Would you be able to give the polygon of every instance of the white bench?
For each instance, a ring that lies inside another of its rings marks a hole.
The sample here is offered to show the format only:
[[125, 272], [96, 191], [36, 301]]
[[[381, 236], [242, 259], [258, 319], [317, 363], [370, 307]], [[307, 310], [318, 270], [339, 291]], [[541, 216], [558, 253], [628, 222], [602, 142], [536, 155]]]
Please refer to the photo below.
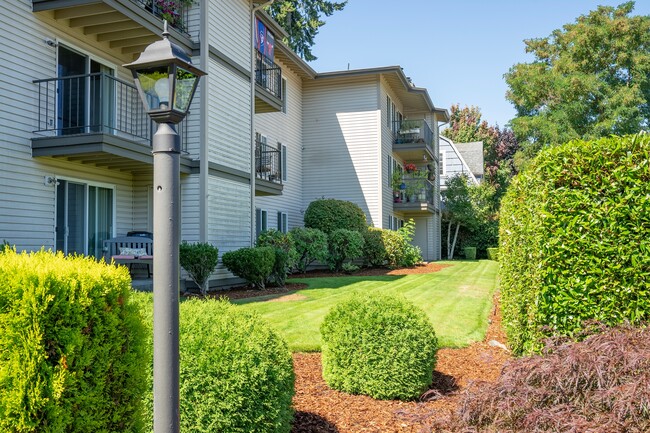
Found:
[[130, 272], [133, 264], [145, 264], [147, 267], [148, 278], [151, 278], [151, 269], [153, 262], [153, 243], [152, 239], [138, 236], [122, 236], [103, 241], [104, 258], [107, 263], [111, 263], [128, 265]]

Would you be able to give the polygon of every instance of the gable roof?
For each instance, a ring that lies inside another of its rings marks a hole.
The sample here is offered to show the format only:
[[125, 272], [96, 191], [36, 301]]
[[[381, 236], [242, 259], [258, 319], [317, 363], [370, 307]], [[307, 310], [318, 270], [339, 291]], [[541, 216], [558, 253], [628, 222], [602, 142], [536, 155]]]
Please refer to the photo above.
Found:
[[[479, 183], [472, 169], [465, 160], [463, 156], [457, 147], [457, 145], [450, 139], [441, 135], [440, 134], [439, 139], [449, 144], [452, 149], [458, 158], [463, 167], [463, 174], [466, 168], [468, 177], [474, 184], [478, 185]], [[481, 143], [483, 142], [478, 142]]]
[[455, 148], [459, 151], [472, 173], [476, 176], [483, 176], [484, 172], [484, 161], [483, 144], [482, 140], [477, 142], [459, 143], [455, 143]]

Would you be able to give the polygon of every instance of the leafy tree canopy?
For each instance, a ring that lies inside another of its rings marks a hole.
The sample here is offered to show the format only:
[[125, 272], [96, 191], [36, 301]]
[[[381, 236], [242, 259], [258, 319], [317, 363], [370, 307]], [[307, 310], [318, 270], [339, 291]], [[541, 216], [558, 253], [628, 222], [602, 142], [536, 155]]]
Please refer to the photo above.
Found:
[[561, 144], [575, 138], [590, 139], [615, 134], [620, 135], [634, 133], [647, 128], [650, 115], [650, 16], [631, 16], [635, 3], [631, 1], [615, 7], [601, 6], [560, 29], [554, 30], [549, 37], [525, 40], [526, 52], [534, 54], [535, 60], [531, 63], [520, 63], [513, 66], [505, 76], [509, 89], [506, 96], [515, 106], [518, 115], [510, 122], [518, 139], [525, 142], [526, 157], [531, 158], [545, 145]]
[[317, 57], [312, 54], [311, 48], [314, 44], [314, 39], [317, 34], [320, 27], [326, 23], [321, 19], [321, 15], [330, 16], [336, 11], [342, 10], [347, 3], [347, 0], [339, 2], [323, 0], [279, 0], [270, 5], [267, 10], [271, 16], [286, 30], [289, 35], [288, 40], [283, 41], [293, 50], [305, 60], [308, 61], [316, 60]]

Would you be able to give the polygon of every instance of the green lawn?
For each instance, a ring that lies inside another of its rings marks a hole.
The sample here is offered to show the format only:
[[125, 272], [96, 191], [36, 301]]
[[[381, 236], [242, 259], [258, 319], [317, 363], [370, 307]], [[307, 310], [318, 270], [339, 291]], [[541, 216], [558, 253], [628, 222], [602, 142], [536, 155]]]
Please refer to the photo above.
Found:
[[484, 338], [487, 327], [487, 320], [492, 304], [492, 296], [497, 284], [498, 263], [492, 260], [442, 262], [453, 265], [436, 273], [404, 276], [351, 277], [338, 277], [293, 279], [289, 281], [307, 283], [309, 288], [295, 292], [303, 299], [275, 302], [266, 302], [279, 296], [270, 296], [237, 301], [241, 308], [258, 312], [284, 337], [292, 351], [320, 351], [320, 338], [319, 327], [325, 315], [339, 301], [355, 294], [376, 291], [401, 294], [423, 309], [428, 315], [433, 325], [442, 347], [462, 347]]

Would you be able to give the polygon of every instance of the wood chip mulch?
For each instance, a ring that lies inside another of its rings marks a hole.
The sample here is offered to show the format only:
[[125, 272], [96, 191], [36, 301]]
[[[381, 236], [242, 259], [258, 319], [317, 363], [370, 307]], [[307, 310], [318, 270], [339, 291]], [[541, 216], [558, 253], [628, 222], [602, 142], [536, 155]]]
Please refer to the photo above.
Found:
[[[409, 402], [375, 400], [366, 396], [352, 395], [329, 389], [321, 375], [321, 353], [295, 353], [293, 357], [296, 379], [294, 400], [295, 417], [291, 433], [418, 433], [431, 432], [430, 421], [450, 414], [458, 409], [462, 392], [474, 381], [496, 381], [504, 364], [511, 357], [508, 351], [487, 343], [497, 341], [505, 344], [506, 338], [501, 326], [501, 319], [498, 303], [498, 295], [495, 295], [494, 302], [485, 339], [462, 349], [439, 349], [432, 388], [423, 395], [423, 401]], [[306, 286], [290, 282], [285, 288], [268, 288], [263, 291], [238, 288], [216, 293], [233, 299], [274, 294], [284, 294], [288, 296]], [[353, 275], [403, 275], [435, 272], [449, 265], [430, 263], [412, 268], [392, 270], [382, 269], [362, 269]], [[326, 271], [311, 271], [306, 274], [291, 275], [296, 278], [331, 276], [337, 275]]]

